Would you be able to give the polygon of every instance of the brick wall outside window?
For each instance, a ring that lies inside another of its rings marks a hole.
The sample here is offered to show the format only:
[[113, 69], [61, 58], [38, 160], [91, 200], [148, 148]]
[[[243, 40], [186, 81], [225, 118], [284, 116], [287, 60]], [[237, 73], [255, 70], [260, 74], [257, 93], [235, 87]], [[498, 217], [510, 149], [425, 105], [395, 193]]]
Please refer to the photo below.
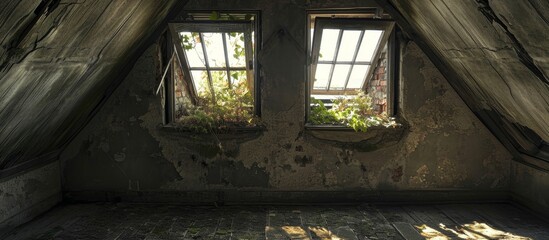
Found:
[[368, 84], [366, 89], [368, 94], [372, 99], [374, 109], [379, 113], [387, 112], [387, 67], [386, 69], [387, 63], [387, 49], [386, 47], [380, 55], [380, 58], [377, 65], [374, 70], [372, 80]]

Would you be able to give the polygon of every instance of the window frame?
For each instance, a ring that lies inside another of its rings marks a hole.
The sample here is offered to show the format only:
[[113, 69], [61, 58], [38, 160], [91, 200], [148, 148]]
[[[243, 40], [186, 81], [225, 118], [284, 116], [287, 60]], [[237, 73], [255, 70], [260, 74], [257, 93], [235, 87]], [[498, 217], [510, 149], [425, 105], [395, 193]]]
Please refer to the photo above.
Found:
[[[196, 104], [197, 89], [195, 83], [192, 79], [191, 70], [197, 70], [190, 66], [184, 49], [181, 44], [178, 44], [181, 40], [179, 33], [184, 31], [199, 32], [231, 32], [229, 31], [249, 33], [245, 34], [245, 67], [237, 68], [229, 66], [227, 61], [225, 67], [201, 69], [207, 72], [211, 91], [212, 87], [211, 71], [237, 71], [241, 70], [245, 71], [249, 69], [253, 72], [253, 93], [252, 91], [254, 102], [253, 111], [255, 116], [260, 117], [261, 113], [260, 79], [259, 74], [258, 53], [260, 50], [260, 35], [259, 29], [260, 19], [260, 15], [258, 11], [232, 11], [228, 12], [224, 11], [194, 11], [188, 13], [195, 14], [204, 14], [214, 12], [226, 14], [250, 14], [254, 16], [253, 20], [176, 20], [168, 22], [165, 56], [174, 56], [170, 74], [166, 79], [164, 83], [164, 92], [166, 96], [164, 110], [164, 125], [176, 122], [175, 115], [175, 71], [173, 64], [177, 64], [183, 72], [183, 80], [192, 103]], [[230, 75], [227, 75], [230, 87]], [[228, 52], [224, 52], [226, 58]], [[254, 45], [251, 44], [253, 38]]]
[[[314, 93], [314, 77], [316, 70], [316, 64], [318, 64], [318, 56], [316, 55], [320, 51], [321, 41], [316, 40], [314, 36], [321, 36], [322, 31], [317, 31], [317, 20], [321, 21], [324, 30], [327, 26], [338, 26], [342, 24], [349, 24], [342, 29], [349, 30], [349, 26], [361, 30], [384, 30], [376, 49], [381, 47], [387, 46], [387, 64], [386, 68], [387, 80], [387, 108], [386, 112], [388, 116], [397, 116], [398, 100], [399, 57], [398, 39], [396, 36], [399, 31], [398, 27], [393, 19], [389, 16], [383, 13], [382, 9], [366, 9], [358, 12], [354, 11], [336, 10], [312, 10], [307, 12], [307, 27], [306, 31], [307, 51], [306, 89], [305, 94], [305, 117], [306, 127], [317, 129], [327, 129], [336, 130], [349, 128], [344, 126], [333, 126], [313, 125], [308, 123], [310, 112], [311, 111], [310, 98]], [[378, 49], [374, 54], [364, 81], [360, 89], [366, 90], [372, 75], [378, 63], [380, 55], [382, 51]], [[334, 60], [332, 64], [337, 65], [337, 56], [334, 56]], [[344, 93], [334, 91], [336, 96]], [[348, 78], [346, 80], [345, 88], [348, 83]], [[358, 45], [356, 51], [360, 51]], [[356, 65], [352, 61], [351, 66]], [[357, 57], [355, 53], [353, 60]], [[350, 68], [349, 72], [353, 71]]]

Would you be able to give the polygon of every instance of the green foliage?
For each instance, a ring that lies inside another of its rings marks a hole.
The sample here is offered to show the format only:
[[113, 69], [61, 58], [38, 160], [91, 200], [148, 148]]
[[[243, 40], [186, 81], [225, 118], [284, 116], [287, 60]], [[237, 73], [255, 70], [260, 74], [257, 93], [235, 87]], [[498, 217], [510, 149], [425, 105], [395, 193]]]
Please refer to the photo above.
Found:
[[[246, 71], [235, 71], [231, 73], [233, 82], [230, 88], [227, 81], [226, 71], [212, 71], [213, 88], [215, 93], [215, 102], [213, 93], [208, 86], [203, 86], [204, 91], [198, 92], [198, 104], [194, 105], [187, 103], [185, 107], [189, 114], [181, 117], [178, 122], [191, 131], [204, 133], [213, 131], [215, 132], [224, 131], [232, 127], [250, 127], [257, 126], [259, 122], [258, 118], [254, 116], [253, 109], [253, 96], [247, 87], [245, 79]], [[207, 84], [205, 80], [201, 83]], [[207, 79], [207, 76], [202, 77]]]
[[386, 127], [394, 127], [398, 125], [393, 117], [388, 117], [385, 113], [381, 114], [377, 114], [372, 107], [372, 99], [361, 90], [357, 95], [351, 98], [343, 98], [343, 97], [333, 100], [333, 106], [329, 109], [325, 106], [323, 102], [315, 98], [311, 98], [312, 107], [310, 113], [309, 122], [316, 125], [330, 124], [331, 125], [341, 125], [353, 128], [356, 131], [366, 132], [369, 127], [382, 125]]
[[338, 124], [340, 123], [335, 112], [327, 109], [322, 101], [314, 98], [311, 98], [311, 103], [315, 105], [311, 108], [311, 113], [309, 117], [309, 122], [316, 125], [327, 124]]
[[[253, 95], [251, 91], [252, 87], [248, 86], [248, 77], [246, 71], [237, 71], [231, 70], [228, 77], [226, 71], [210, 71], [212, 82], [210, 86], [208, 73], [204, 70], [199, 79], [193, 79], [194, 83], [198, 89], [197, 103], [194, 105], [189, 101], [183, 101], [182, 105], [185, 115], [179, 117], [178, 122], [180, 126], [194, 132], [201, 132], [222, 131], [232, 127], [244, 127], [257, 126], [259, 120], [253, 113], [254, 102]], [[238, 62], [230, 62], [241, 66], [246, 64], [245, 38], [243, 32], [230, 32], [222, 34], [227, 34], [228, 46], [233, 50], [232, 58]], [[208, 50], [212, 45], [213, 40], [203, 33], [202, 39], [199, 35], [199, 32], [180, 32], [181, 44], [186, 52], [195, 50], [203, 43]], [[213, 11], [208, 18], [211, 20], [250, 20], [254, 17], [248, 14], [244, 16], [238, 15], [234, 15]]]
[[194, 47], [195, 49], [196, 44], [199, 43], [199, 33], [197, 32], [193, 32], [189, 35], [190, 34], [182, 34], [181, 37], [182, 45], [184, 50], [192, 50]]

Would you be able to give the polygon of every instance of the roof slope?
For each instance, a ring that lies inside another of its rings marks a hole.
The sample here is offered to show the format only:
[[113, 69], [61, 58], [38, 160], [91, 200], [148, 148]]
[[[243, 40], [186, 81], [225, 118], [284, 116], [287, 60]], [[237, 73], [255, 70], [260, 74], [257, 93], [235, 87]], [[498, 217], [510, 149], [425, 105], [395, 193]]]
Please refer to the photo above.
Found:
[[109, 89], [115, 87], [128, 64], [141, 54], [138, 49], [142, 49], [146, 42], [178, 1], [174, 0], [157, 1], [143, 0], [101, 0], [97, 1], [23, 0], [21, 1], [0, 1], [0, 68], [0, 151], [0, 170], [8, 168], [38, 156], [61, 148], [87, 121], [101, 101], [109, 95]]
[[467, 1], [433, 0], [429, 1], [421, 0], [400, 1], [396, 0], [378, 0], [377, 2], [398, 18], [399, 24], [404, 26], [412, 36], [430, 56], [450, 81], [456, 90], [469, 106], [501, 141], [518, 157], [528, 155], [541, 159], [549, 160], [549, 86], [549, 2], [540, 0], [527, 0], [523, 1], [509, 0], [491, 1], [485, 0]]
[[[24, 0], [20, 1], [0, 1], [0, 70], [0, 171], [35, 157], [59, 149], [77, 133], [121, 79], [127, 64], [139, 56], [139, 49], [153, 33], [175, 5], [181, 6], [187, 1], [116, 0], [83, 1], [79, 0]], [[523, 153], [542, 159], [549, 159], [549, 116], [549, 6], [549, 2], [540, 0], [461, 1], [425, 0], [376, 0], [398, 20], [439, 67], [469, 106], [503, 143], [517, 156]]]

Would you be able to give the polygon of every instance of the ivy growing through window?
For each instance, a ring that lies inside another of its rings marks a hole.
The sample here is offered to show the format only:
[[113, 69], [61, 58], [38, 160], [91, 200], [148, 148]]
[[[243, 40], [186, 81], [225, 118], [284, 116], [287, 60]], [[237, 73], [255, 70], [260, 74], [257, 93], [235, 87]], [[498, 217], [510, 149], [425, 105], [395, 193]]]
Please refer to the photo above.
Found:
[[[372, 86], [382, 81], [378, 78], [388, 70], [392, 70], [392, 66], [387, 66], [385, 61], [387, 56], [389, 38], [394, 26], [393, 22], [389, 20], [375, 19], [380, 17], [373, 14], [309, 14], [310, 38], [309, 46], [308, 85], [309, 108], [307, 122], [313, 125], [336, 125], [350, 127], [357, 131], [366, 131], [369, 127], [382, 125], [388, 127], [397, 125], [393, 118], [388, 116], [386, 108], [388, 102], [386, 88]], [[379, 95], [384, 95], [381, 100]], [[379, 105], [384, 103], [385, 107]]]
[[178, 58], [180, 70], [180, 75], [176, 77], [176, 92], [175, 101], [176, 107], [175, 122], [194, 131], [215, 131], [233, 127], [248, 127], [257, 125], [259, 112], [256, 106], [255, 82], [255, 35], [254, 22], [255, 16], [251, 14], [231, 14], [212, 12], [206, 20], [204, 15], [195, 15], [191, 20], [170, 24], [171, 33], [176, 36], [175, 48]]

